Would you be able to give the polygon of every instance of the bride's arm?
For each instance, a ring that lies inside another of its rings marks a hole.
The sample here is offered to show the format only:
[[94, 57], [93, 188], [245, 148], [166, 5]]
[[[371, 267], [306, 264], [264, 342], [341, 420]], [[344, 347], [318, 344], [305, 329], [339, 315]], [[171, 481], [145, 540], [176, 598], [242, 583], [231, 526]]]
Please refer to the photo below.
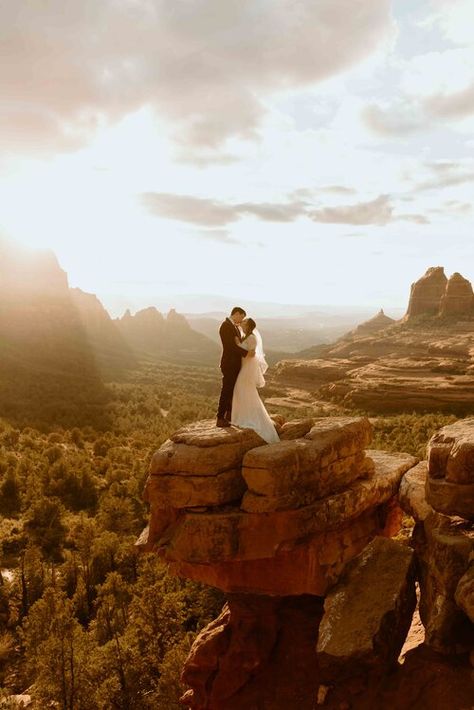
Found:
[[248, 352], [250, 357], [256, 356], [255, 355], [255, 351], [257, 340], [256, 342], [256, 337], [252, 334], [246, 338], [240, 343], [240, 347], [245, 348]]

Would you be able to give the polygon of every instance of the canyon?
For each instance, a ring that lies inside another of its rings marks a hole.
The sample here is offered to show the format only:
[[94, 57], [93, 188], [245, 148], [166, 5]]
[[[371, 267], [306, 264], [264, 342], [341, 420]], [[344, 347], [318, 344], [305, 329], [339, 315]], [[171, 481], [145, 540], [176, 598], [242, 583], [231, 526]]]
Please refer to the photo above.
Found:
[[317, 347], [304, 352], [295, 358], [282, 360], [276, 365], [271, 382], [277, 388], [300, 390], [310, 395], [312, 403], [328, 402], [350, 409], [356, 409], [372, 413], [419, 412], [439, 411], [464, 415], [472, 412], [474, 401], [474, 300], [472, 287], [469, 281], [457, 273], [447, 278], [442, 267], [431, 267], [411, 288], [408, 306], [405, 316], [400, 321], [393, 321], [382, 312], [330, 345]]

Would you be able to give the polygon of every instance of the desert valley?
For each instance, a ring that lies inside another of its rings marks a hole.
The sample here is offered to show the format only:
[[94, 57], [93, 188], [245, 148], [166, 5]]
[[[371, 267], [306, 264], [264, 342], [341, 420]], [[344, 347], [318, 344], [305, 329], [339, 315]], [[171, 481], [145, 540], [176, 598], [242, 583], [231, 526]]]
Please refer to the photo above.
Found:
[[[53, 253], [30, 252], [5, 245], [1, 261], [0, 348], [0, 494], [2, 545], [0, 600], [0, 677], [5, 705], [26, 698], [33, 709], [55, 701], [69, 708], [179, 708], [179, 696], [189, 708], [217, 710], [248, 707], [297, 708], [329, 707], [446, 707], [465, 708], [473, 688], [468, 654], [473, 640], [473, 489], [472, 470], [474, 396], [474, 299], [471, 284], [457, 273], [447, 278], [442, 267], [431, 268], [411, 286], [406, 314], [396, 321], [380, 312], [330, 342], [274, 358], [263, 396], [280, 434], [281, 443], [267, 446], [251, 430], [216, 430], [213, 420], [219, 387], [219, 346], [174, 310], [163, 316], [154, 306], [113, 319], [95, 296], [70, 286]], [[61, 652], [69, 666], [48, 662]]]

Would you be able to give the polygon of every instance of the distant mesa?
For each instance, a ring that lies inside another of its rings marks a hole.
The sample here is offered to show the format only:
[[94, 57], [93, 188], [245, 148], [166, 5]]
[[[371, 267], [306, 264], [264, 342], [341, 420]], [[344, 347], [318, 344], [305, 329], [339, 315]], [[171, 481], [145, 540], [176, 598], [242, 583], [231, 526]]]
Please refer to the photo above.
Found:
[[356, 327], [351, 333], [355, 335], [361, 335], [374, 333], [384, 329], [396, 322], [396, 320], [386, 315], [382, 307], [377, 314], [368, 320]]
[[289, 388], [289, 394], [296, 387], [311, 394], [314, 401], [325, 402], [374, 413], [419, 412], [450, 412], [458, 414], [468, 414], [474, 412], [474, 294], [471, 283], [457, 271], [448, 279], [442, 266], [428, 268], [424, 275], [411, 286], [409, 302], [405, 316], [398, 321], [388, 318], [382, 310], [372, 318], [329, 345], [321, 345], [296, 355], [294, 359], [281, 360], [274, 370], [274, 384]]
[[406, 315], [407, 321], [419, 316], [464, 316], [470, 318], [474, 313], [474, 294], [471, 283], [456, 271], [449, 279], [445, 275], [443, 266], [429, 268], [423, 276], [411, 286], [409, 303]]
[[472, 316], [474, 309], [474, 294], [471, 283], [456, 271], [449, 279], [444, 293], [441, 299], [440, 306], [440, 315], [447, 316], [456, 315], [465, 315]]

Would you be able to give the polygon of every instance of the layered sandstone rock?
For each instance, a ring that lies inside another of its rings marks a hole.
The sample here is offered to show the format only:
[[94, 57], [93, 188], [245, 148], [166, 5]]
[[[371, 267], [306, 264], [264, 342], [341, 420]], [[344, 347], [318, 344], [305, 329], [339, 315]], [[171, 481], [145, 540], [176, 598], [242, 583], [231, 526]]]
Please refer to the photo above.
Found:
[[244, 594], [230, 596], [219, 617], [208, 625], [196, 638], [184, 668], [182, 679], [188, 690], [181, 699], [185, 706], [198, 710], [237, 710], [266, 707], [284, 709], [312, 710], [319, 682], [315, 647], [323, 608], [322, 600], [317, 597], [271, 597]]
[[474, 623], [474, 552], [471, 552], [469, 560], [469, 566], [466, 572], [460, 579], [456, 588], [455, 595], [455, 600], [457, 604], [465, 613], [469, 618], [472, 623]]
[[347, 674], [356, 675], [375, 667], [384, 670], [395, 664], [407, 634], [416, 604], [414, 555], [411, 549], [392, 540], [377, 537], [353, 560], [348, 564], [341, 578], [327, 595], [324, 604], [324, 615], [320, 624], [317, 648], [318, 659], [324, 683], [340, 682]]
[[474, 294], [471, 283], [456, 271], [448, 280], [444, 294], [442, 296], [440, 304], [440, 315], [445, 316], [457, 316], [461, 315], [468, 316], [472, 315], [474, 304]]
[[422, 315], [434, 315], [439, 313], [442, 298], [445, 293], [448, 281], [443, 267], [430, 267], [422, 277], [417, 281], [413, 283], [411, 287], [409, 303], [406, 315], [407, 319]]
[[417, 521], [424, 521], [428, 515], [433, 511], [426, 499], [425, 487], [428, 470], [428, 463], [425, 461], [421, 461], [404, 475], [401, 482], [398, 495], [401, 507], [407, 514], [411, 516]]
[[417, 462], [411, 455], [365, 450], [371, 439], [371, 425], [366, 418], [338, 417], [316, 421], [305, 437], [266, 446], [252, 430], [217, 429], [213, 422], [201, 422], [179, 431], [154, 454], [145, 495], [151, 507], [151, 522], [138, 543], [142, 549], [157, 551], [169, 564], [174, 573], [233, 592], [245, 591], [271, 595], [300, 594], [323, 594], [349, 561], [376, 535], [391, 532], [398, 523], [398, 513], [394, 501], [402, 475]]
[[371, 440], [371, 425], [367, 419], [341, 418], [330, 420], [326, 418], [316, 423], [304, 437], [251, 451], [244, 457], [242, 474], [248, 489], [243, 498], [241, 507], [244, 511], [261, 513], [303, 507], [345, 488], [356, 479], [368, 477], [373, 473], [374, 463], [364, 452]]
[[434, 512], [414, 528], [413, 542], [419, 566], [421, 597], [420, 602], [420, 613], [425, 629], [425, 643], [438, 652], [449, 654], [457, 654], [469, 651], [474, 647], [474, 626], [464, 611], [458, 604], [455, 597], [457, 588], [461, 580], [468, 570], [470, 557], [474, 550], [474, 527], [470, 522], [454, 517], [444, 516]]
[[[466, 462], [469, 458], [469, 431], [474, 444], [474, 432], [471, 419], [443, 428], [431, 440], [428, 448], [430, 457], [429, 462], [422, 462], [405, 474], [400, 487], [400, 502], [404, 510], [413, 516], [417, 522], [412, 537], [412, 542], [417, 558], [421, 596], [420, 601], [420, 613], [425, 629], [425, 644], [436, 651], [445, 654], [459, 654], [474, 648], [474, 627], [470, 613], [474, 612], [472, 607], [474, 592], [472, 561], [474, 557], [474, 525], [472, 521], [451, 515], [440, 514], [434, 511], [427, 499], [430, 490], [425, 481], [443, 482], [444, 479], [431, 478], [428, 469], [436, 476], [445, 475], [448, 468], [455, 475], [466, 475]], [[469, 509], [470, 518], [474, 509]]]
[[[213, 422], [198, 422], [175, 433], [154, 456], [145, 494], [150, 506], [151, 522], [137, 543], [138, 549], [155, 552], [167, 562], [170, 572], [225, 590], [228, 600], [221, 615], [198, 635], [185, 664], [183, 705], [198, 710], [257, 708], [313, 710], [316, 702], [330, 708], [405, 707], [407, 696], [423, 703], [439, 696], [452, 698], [455, 710], [462, 709], [470, 673], [462, 654], [472, 646], [473, 552], [473, 522], [435, 512], [426, 498], [426, 478], [442, 482], [454, 477], [453, 485], [470, 486], [470, 422], [442, 431], [430, 447], [430, 460], [418, 463], [416, 457], [367, 449], [371, 440], [371, 424], [363, 417], [337, 417], [277, 423], [283, 439], [277, 444], [265, 445], [252, 430], [216, 429]], [[395, 664], [415, 606], [414, 569], [420, 577], [420, 611], [431, 656], [412, 651], [395, 673], [386, 674]], [[401, 512], [398, 502], [417, 522], [411, 548], [386, 538], [398, 532]], [[439, 689], [439, 677], [464, 684], [462, 693], [454, 686], [446, 694]], [[449, 660], [452, 652], [460, 656], [455, 668]], [[419, 683], [438, 688], [434, 694]]]
[[428, 446], [428, 475], [426, 479], [426, 497], [429, 504], [437, 511], [449, 515], [458, 515], [464, 518], [474, 520], [474, 418], [469, 418], [445, 427], [432, 437]]

